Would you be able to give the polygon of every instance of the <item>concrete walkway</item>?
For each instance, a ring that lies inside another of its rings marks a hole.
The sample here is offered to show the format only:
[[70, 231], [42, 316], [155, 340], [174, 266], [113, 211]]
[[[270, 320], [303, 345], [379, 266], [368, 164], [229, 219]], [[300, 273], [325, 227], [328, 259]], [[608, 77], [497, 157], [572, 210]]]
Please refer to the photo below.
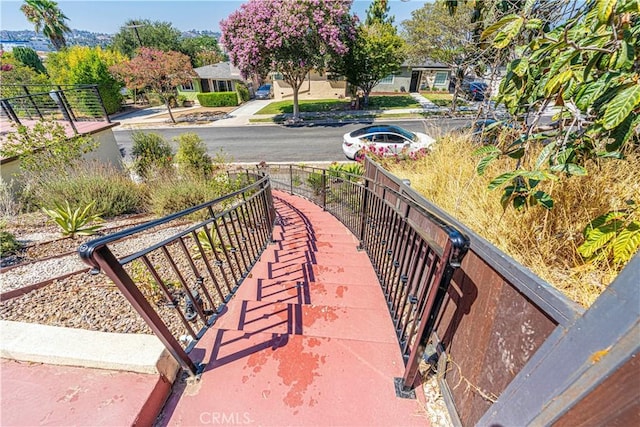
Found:
[[357, 251], [357, 239], [331, 215], [309, 201], [280, 192], [274, 192], [278, 221], [274, 234], [275, 244], [269, 246], [229, 304], [226, 311], [190, 354], [206, 365], [200, 381], [192, 384], [174, 385], [174, 391], [160, 417], [159, 425], [188, 426], [211, 424], [293, 425], [304, 426], [346, 425], [351, 426], [428, 425], [422, 393], [418, 390], [418, 400], [396, 398], [393, 379], [403, 375], [404, 367], [396, 337], [380, 286], [366, 253]]

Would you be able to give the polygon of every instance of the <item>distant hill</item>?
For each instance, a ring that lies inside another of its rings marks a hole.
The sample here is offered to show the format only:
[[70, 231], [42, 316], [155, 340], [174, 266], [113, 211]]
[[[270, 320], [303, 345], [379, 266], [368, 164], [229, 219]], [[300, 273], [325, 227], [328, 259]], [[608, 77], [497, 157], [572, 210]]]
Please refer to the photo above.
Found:
[[[96, 33], [89, 31], [73, 29], [71, 33], [66, 35], [67, 45], [96, 46], [106, 47], [110, 44], [113, 38], [114, 34], [100, 33]], [[5, 41], [26, 41], [34, 39], [42, 39], [44, 36], [36, 34], [33, 30], [22, 30], [14, 31], [0, 30], [0, 40]], [[221, 33], [207, 30], [197, 30], [193, 29], [191, 30], [182, 32], [182, 36], [186, 38], [195, 37], [201, 35], [208, 35], [219, 38]]]

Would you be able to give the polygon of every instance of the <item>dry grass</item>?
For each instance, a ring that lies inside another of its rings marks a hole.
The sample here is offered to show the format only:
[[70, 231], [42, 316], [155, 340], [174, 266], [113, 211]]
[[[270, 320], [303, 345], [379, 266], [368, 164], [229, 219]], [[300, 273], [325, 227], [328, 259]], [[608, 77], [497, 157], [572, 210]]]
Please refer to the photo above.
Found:
[[589, 176], [565, 178], [554, 184], [549, 184], [543, 189], [551, 194], [555, 202], [554, 210], [548, 211], [536, 206], [520, 213], [511, 208], [504, 211], [500, 203], [500, 190], [488, 191], [487, 186], [493, 177], [514, 167], [513, 161], [495, 161], [483, 176], [478, 176], [474, 170], [480, 158], [471, 155], [475, 147], [466, 136], [451, 135], [442, 137], [432, 154], [415, 162], [387, 163], [386, 168], [399, 177], [409, 179], [412, 187], [561, 291], [571, 299], [588, 308], [619, 272], [612, 266], [586, 264], [575, 249], [583, 242], [582, 231], [591, 219], [611, 210], [623, 208], [625, 200], [640, 201], [640, 181], [637, 174], [640, 169], [640, 157], [637, 153], [622, 161], [605, 161], [588, 165]]

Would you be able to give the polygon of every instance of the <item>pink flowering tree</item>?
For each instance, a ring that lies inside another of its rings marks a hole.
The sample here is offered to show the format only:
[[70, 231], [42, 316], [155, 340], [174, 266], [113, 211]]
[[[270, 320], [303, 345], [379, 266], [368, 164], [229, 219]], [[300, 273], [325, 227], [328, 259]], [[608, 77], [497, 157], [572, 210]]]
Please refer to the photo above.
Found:
[[348, 41], [354, 37], [356, 18], [349, 13], [352, 0], [250, 0], [221, 22], [222, 42], [228, 51], [230, 59], [241, 72], [245, 78], [249, 76], [265, 76], [270, 72], [278, 72], [293, 89], [293, 103], [294, 119], [299, 119], [298, 92], [308, 73], [313, 69], [322, 72], [333, 57], [348, 53]]
[[173, 51], [166, 52], [151, 48], [143, 47], [138, 50], [138, 55], [128, 61], [122, 62], [109, 68], [112, 74], [126, 83], [128, 89], [142, 89], [149, 88], [158, 94], [165, 104], [171, 119], [175, 123], [170, 104], [171, 99], [176, 93], [176, 86], [187, 83], [193, 78], [197, 76], [193, 70], [189, 57], [181, 53]]

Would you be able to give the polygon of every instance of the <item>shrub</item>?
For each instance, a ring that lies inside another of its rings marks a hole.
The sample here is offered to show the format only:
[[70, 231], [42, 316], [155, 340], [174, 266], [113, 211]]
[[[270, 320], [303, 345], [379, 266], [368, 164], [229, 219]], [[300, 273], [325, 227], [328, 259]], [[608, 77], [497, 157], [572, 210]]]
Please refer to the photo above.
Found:
[[27, 183], [27, 189], [23, 195], [24, 201], [39, 208], [63, 203], [66, 199], [71, 205], [82, 206], [94, 201], [94, 211], [99, 212], [105, 217], [112, 217], [124, 214], [143, 211], [145, 200], [145, 194], [143, 188], [131, 180], [127, 173], [109, 164], [92, 161], [81, 163], [76, 167], [61, 175], [53, 173], [46, 173], [30, 177]]
[[0, 255], [2, 257], [16, 253], [21, 247], [21, 244], [18, 242], [13, 234], [5, 230], [4, 229], [6, 225], [4, 222], [0, 222]]
[[212, 200], [231, 191], [232, 184], [226, 175], [221, 174], [211, 179], [206, 179], [194, 177], [182, 178], [165, 178], [156, 182], [149, 190], [149, 194], [150, 206], [153, 213], [158, 216], [165, 216]]
[[172, 163], [173, 152], [171, 146], [161, 135], [153, 133], [135, 132], [131, 135], [133, 140], [132, 153], [134, 161], [133, 169], [140, 176], [147, 179], [153, 172], [161, 172], [169, 168]]
[[61, 229], [63, 235], [73, 237], [77, 235], [86, 236], [95, 234], [97, 230], [101, 228], [99, 224], [89, 225], [94, 222], [101, 222], [102, 220], [98, 214], [91, 214], [94, 203], [90, 203], [83, 208], [80, 207], [73, 209], [67, 200], [64, 206], [57, 203], [53, 209], [42, 208], [43, 212], [55, 221]]
[[250, 98], [249, 90], [248, 89], [246, 85], [240, 83], [236, 83], [236, 91], [241, 102], [248, 102]]
[[10, 184], [9, 184], [3, 180], [0, 180], [0, 218], [12, 217], [18, 215], [21, 210], [21, 206], [20, 202], [15, 199], [17, 199], [15, 194], [13, 194]]
[[183, 175], [195, 175], [201, 177], [207, 177], [211, 175], [213, 168], [211, 158], [208, 156], [206, 147], [199, 136], [194, 133], [186, 133], [180, 135], [174, 139], [178, 144], [178, 149], [176, 153], [176, 162], [179, 172]]
[[209, 93], [198, 93], [197, 97], [199, 102], [201, 106], [206, 107], [213, 107], [234, 106], [238, 106], [238, 95], [234, 92], [211, 92]]

